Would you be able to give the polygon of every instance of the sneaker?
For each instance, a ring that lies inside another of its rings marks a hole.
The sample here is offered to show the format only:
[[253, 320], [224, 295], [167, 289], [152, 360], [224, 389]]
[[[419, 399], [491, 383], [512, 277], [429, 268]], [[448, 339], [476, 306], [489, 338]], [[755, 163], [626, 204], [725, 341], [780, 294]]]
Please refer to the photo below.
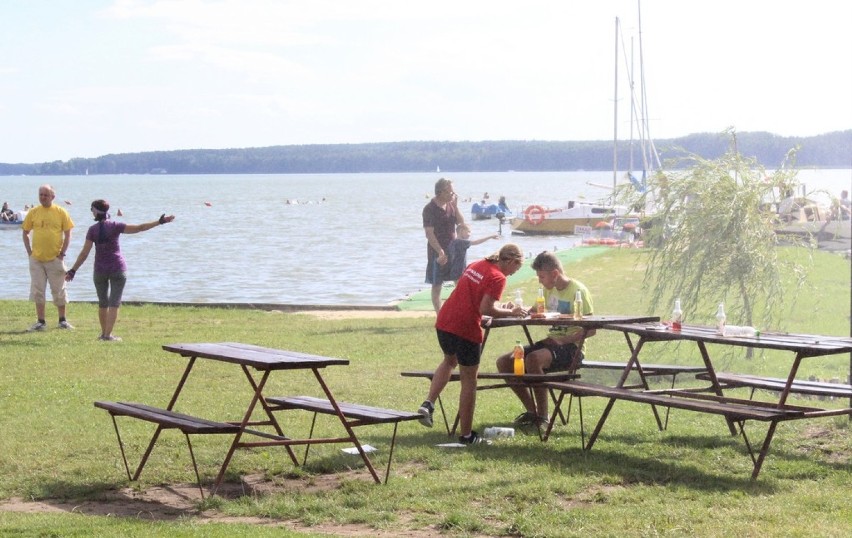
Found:
[[547, 429], [549, 425], [549, 420], [547, 417], [541, 416], [537, 416], [535, 421], [535, 425], [538, 426], [539, 429], [543, 431]]
[[39, 321], [34, 324], [28, 329], [28, 332], [41, 331], [42, 331], [46, 330], [47, 326], [45, 322], [44, 322]]
[[101, 335], [98, 339], [102, 341], [123, 341], [120, 337], [112, 335], [107, 336]]
[[476, 444], [490, 445], [492, 441], [483, 438], [475, 431], [471, 431], [470, 436], [459, 436], [459, 443], [465, 445], [478, 445]]
[[535, 413], [529, 412], [524, 412], [517, 417], [514, 421], [515, 426], [524, 426], [533, 425], [537, 424], [538, 417]]
[[434, 407], [432, 403], [427, 400], [421, 405], [417, 412], [421, 417], [419, 420], [420, 423], [429, 428], [433, 427], [433, 419]]
[[70, 330], [75, 328], [70, 324], [70, 323], [65, 320], [59, 321], [58, 328]]

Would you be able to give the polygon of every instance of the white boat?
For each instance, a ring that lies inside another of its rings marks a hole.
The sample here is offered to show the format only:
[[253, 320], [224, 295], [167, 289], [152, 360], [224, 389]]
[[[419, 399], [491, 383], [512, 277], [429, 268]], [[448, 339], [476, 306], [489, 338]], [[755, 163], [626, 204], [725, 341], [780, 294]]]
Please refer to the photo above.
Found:
[[569, 201], [565, 207], [551, 209], [536, 205], [527, 206], [522, 215], [517, 216], [511, 220], [513, 233], [528, 235], [570, 235], [579, 233], [576, 227], [583, 227], [583, 230], [596, 227], [601, 223], [610, 222], [613, 218], [627, 215], [629, 210], [625, 207], [576, 201]]

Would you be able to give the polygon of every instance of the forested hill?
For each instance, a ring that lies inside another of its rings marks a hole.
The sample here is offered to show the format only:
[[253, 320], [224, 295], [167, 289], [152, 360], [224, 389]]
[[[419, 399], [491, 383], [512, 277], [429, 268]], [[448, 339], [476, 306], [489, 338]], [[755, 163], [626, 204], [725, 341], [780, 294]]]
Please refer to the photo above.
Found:
[[[54, 175], [167, 173], [172, 174], [333, 173], [426, 172], [439, 170], [447, 172], [488, 171], [542, 171], [613, 170], [613, 141], [528, 141], [434, 142], [423, 141], [382, 143], [278, 146], [255, 148], [208, 150], [201, 149], [119, 154], [34, 164], [0, 164], [0, 175]], [[800, 168], [849, 168], [852, 164], [852, 129], [810, 137], [782, 137], [764, 132], [737, 133], [737, 148], [742, 155], [754, 158], [769, 170], [780, 166], [789, 150], [798, 147], [796, 166]], [[728, 134], [705, 133], [654, 142], [663, 160], [689, 152], [711, 160], [721, 155], [731, 146]], [[619, 170], [627, 170], [629, 160], [629, 141], [619, 141]], [[637, 151], [634, 155], [634, 170], [642, 170]]]

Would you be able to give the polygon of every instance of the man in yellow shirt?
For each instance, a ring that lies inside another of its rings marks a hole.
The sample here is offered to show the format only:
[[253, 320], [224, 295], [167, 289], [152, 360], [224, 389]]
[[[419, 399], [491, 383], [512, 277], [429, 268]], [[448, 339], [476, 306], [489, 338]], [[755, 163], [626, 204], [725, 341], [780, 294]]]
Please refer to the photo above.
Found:
[[[38, 192], [40, 205], [29, 210], [22, 225], [23, 241], [28, 256], [31, 279], [30, 299], [36, 304], [37, 322], [28, 330], [33, 331], [41, 331], [46, 329], [45, 313], [46, 303], [46, 287], [49, 282], [54, 303], [57, 307], [59, 318], [59, 329], [74, 329], [66, 320], [66, 311], [67, 297], [65, 283], [66, 270], [64, 260], [71, 238], [71, 230], [75, 225], [65, 209], [53, 203], [55, 192], [51, 185], [41, 185]], [[29, 239], [32, 231], [32, 243]]]

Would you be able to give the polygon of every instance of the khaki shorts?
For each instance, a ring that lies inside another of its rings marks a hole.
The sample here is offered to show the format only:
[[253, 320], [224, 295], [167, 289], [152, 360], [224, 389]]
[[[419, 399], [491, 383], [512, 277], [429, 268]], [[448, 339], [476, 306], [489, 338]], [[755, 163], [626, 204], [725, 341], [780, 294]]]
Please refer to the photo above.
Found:
[[29, 266], [31, 278], [30, 300], [36, 303], [46, 303], [46, 298], [45, 294], [47, 285], [50, 285], [54, 305], [59, 306], [63, 306], [67, 304], [67, 298], [65, 276], [66, 270], [63, 262], [60, 258], [56, 258], [48, 262], [40, 262], [30, 255], [29, 260]]

